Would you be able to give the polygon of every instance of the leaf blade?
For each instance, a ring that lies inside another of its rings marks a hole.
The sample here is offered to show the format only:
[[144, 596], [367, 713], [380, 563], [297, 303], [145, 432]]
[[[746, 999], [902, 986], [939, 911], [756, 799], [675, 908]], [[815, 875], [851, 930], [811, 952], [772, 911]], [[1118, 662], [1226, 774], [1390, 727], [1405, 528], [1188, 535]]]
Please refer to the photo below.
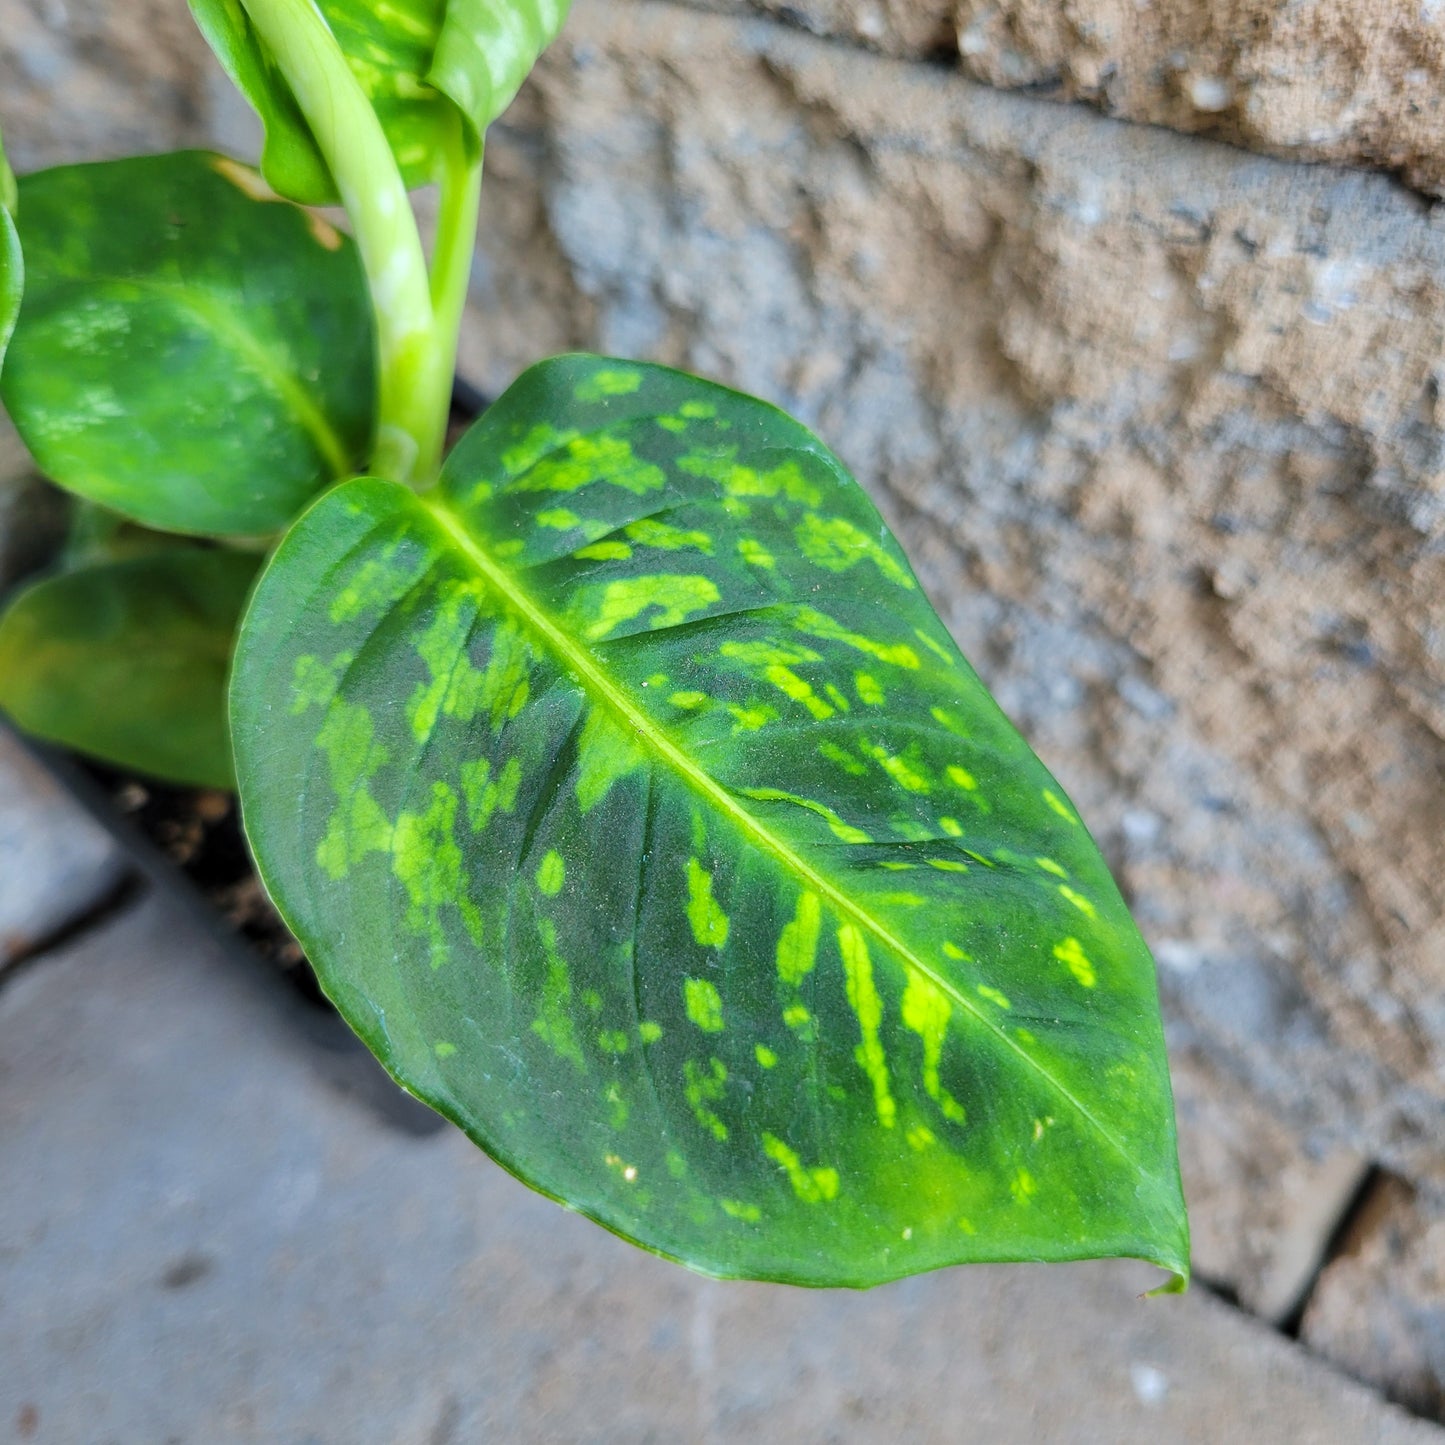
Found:
[[371, 318], [364, 279], [350, 243], [332, 227], [266, 195], [255, 173], [219, 156], [187, 153], [60, 168], [23, 177], [20, 232], [28, 263], [27, 285], [0, 390], [17, 428], [46, 474], [72, 491], [152, 527], [182, 533], [248, 535], [279, 530], [321, 484], [351, 473], [371, 444], [375, 391]]
[[228, 788], [235, 785], [224, 701], [233, 634], [260, 559], [238, 553], [172, 545], [128, 560], [91, 564], [35, 583], [15, 595], [0, 616], [0, 705], [29, 733], [150, 776], [193, 785]]
[[[452, 455], [440, 494], [420, 501], [377, 482], [356, 483], [327, 498], [283, 545], [247, 621], [233, 694], [243, 803], [262, 873], [346, 1015], [398, 1075], [522, 1177], [629, 1237], [711, 1273], [856, 1285], [968, 1259], [1135, 1252], [1188, 1271], [1149, 957], [1072, 811], [956, 654], [870, 504], [821, 444], [770, 407], [656, 368], [565, 357], [527, 373]], [[265, 618], [312, 616], [329, 586], [328, 626], [301, 629], [333, 683], [286, 700], [297, 725], [263, 747], [330, 770], [330, 786], [282, 797], [260, 768], [259, 708], [280, 712], [285, 682], [262, 703], [247, 692], [299, 660]], [[932, 717], [852, 718], [886, 689], [911, 703], [964, 706], [968, 740]], [[335, 947], [340, 911], [377, 949], [344, 959]], [[886, 608], [852, 598], [859, 566], [893, 589]], [[934, 799], [963, 762], [946, 805], [963, 814], [971, 791], [994, 801], [966, 826]], [[1056, 875], [1013, 847], [1043, 837]], [[1100, 1084], [1100, 1060], [1133, 1076]]]

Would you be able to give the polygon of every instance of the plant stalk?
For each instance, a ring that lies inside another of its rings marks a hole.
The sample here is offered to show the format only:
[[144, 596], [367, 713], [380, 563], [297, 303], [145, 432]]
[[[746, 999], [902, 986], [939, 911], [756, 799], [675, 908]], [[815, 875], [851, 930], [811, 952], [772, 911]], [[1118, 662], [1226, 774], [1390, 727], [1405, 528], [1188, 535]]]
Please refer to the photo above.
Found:
[[330, 169], [350, 220], [371, 291], [377, 331], [379, 375], [378, 428], [372, 471], [379, 476], [412, 484], [430, 482], [439, 463], [454, 363], [439, 345], [426, 260], [407, 192], [383, 128], [330, 29], [311, 0], [242, 0], [245, 10], [286, 79]]

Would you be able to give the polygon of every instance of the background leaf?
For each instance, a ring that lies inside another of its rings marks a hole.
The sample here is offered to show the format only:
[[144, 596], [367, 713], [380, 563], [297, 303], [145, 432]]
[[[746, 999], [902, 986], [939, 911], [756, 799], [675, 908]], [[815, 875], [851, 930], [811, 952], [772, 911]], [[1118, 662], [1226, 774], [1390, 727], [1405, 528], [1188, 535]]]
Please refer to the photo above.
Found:
[[18, 224], [27, 264], [26, 289], [0, 388], [11, 417], [42, 469], [61, 485], [156, 529], [228, 536], [266, 533], [283, 527], [319, 486], [352, 472], [370, 448], [376, 402], [370, 301], [353, 245], [332, 226], [268, 194], [254, 171], [218, 156], [189, 152], [49, 170], [22, 178]]
[[867, 497], [807, 430], [764, 404], [664, 369], [572, 356], [534, 367], [463, 439], [431, 496], [364, 479], [330, 492], [296, 525], [264, 575], [242, 631], [231, 703], [245, 821], [265, 881], [344, 1014], [395, 1074], [525, 1180], [646, 1246], [718, 1275], [857, 1286], [963, 1260], [1138, 1255], [1186, 1275], [1187, 1243], [1152, 962], [1074, 809], [962, 660]]
[[0, 704], [26, 732], [149, 775], [189, 784], [230, 788], [233, 781], [225, 706], [225, 686], [236, 626], [260, 558], [250, 554], [173, 544], [169, 550], [130, 560], [89, 565], [33, 584], [19, 593], [0, 616]]
[[[474, 154], [485, 128], [506, 108], [543, 50], [561, 30], [571, 0], [396, 0], [382, 7], [362, 0], [318, 0], [318, 7], [379, 118], [409, 188], [436, 181], [438, 160], [459, 110]], [[337, 200], [335, 184], [289, 87], [238, 0], [189, 0], [193, 15], [223, 66], [261, 118], [266, 132], [261, 168], [276, 191], [305, 203], [322, 204]]]

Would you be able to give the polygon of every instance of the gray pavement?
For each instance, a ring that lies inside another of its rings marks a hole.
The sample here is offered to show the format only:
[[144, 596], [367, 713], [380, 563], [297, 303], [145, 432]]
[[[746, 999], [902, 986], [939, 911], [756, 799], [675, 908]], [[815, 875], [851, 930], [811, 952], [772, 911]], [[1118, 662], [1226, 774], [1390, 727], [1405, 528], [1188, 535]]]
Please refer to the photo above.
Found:
[[1204, 1294], [1140, 1303], [1154, 1272], [1133, 1264], [958, 1269], [860, 1294], [713, 1283], [645, 1255], [524, 1189], [448, 1128], [426, 1134], [390, 1122], [354, 1088], [296, 1004], [173, 900], [156, 895], [11, 979], [0, 1002], [0, 1439], [106, 1445], [349, 1445], [464, 1442], [825, 1441], [1380, 1442], [1442, 1445], [1445, 1431], [1408, 1419], [1262, 1326]]

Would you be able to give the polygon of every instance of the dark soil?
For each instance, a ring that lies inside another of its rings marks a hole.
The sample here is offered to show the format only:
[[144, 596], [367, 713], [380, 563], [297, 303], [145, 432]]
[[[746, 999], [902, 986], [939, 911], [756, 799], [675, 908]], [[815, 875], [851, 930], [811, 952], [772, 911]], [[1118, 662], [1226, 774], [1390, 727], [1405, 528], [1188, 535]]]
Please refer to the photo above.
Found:
[[328, 1010], [331, 1006], [323, 995], [303, 951], [272, 906], [255, 873], [240, 824], [236, 797], [231, 793], [144, 780], [89, 759], [75, 760], [105, 793], [116, 809], [182, 872], [232, 928], [309, 1001]]

